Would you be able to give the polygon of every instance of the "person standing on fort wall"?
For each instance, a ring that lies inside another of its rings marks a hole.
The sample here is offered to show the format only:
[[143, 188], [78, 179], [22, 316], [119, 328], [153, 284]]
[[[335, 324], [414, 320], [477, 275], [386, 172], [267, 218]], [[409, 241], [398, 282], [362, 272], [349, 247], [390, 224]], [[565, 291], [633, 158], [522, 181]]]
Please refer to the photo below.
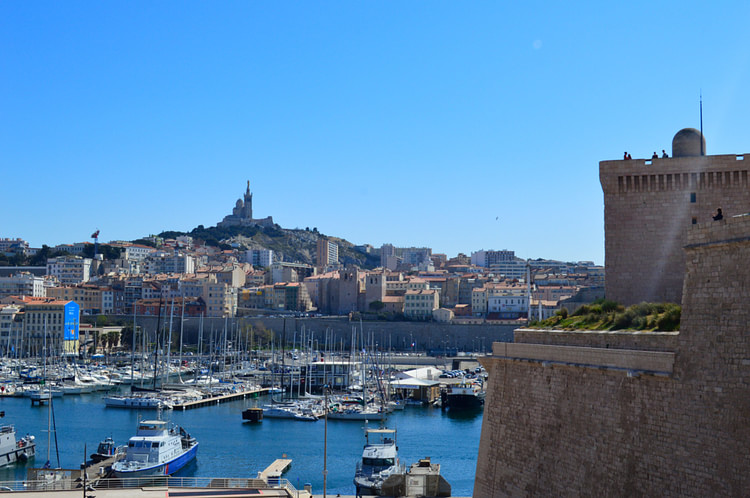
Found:
[[721, 208], [717, 208], [717, 212], [716, 215], [713, 216], [713, 220], [716, 221], [722, 220], [723, 218], [722, 210]]

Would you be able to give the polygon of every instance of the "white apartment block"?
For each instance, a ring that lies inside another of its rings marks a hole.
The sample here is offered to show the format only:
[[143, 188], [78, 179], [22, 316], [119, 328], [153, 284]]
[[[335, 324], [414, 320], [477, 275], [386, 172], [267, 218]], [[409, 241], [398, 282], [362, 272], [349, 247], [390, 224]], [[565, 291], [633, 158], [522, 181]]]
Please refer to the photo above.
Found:
[[44, 278], [35, 276], [27, 273], [23, 273], [7, 277], [0, 277], [0, 298], [10, 296], [20, 296], [45, 297], [45, 282]]
[[91, 269], [92, 259], [75, 256], [62, 256], [55, 258], [50, 258], [47, 262], [47, 275], [54, 277], [63, 285], [74, 285], [89, 281]]
[[501, 275], [508, 279], [526, 280], [527, 276], [527, 265], [526, 261], [517, 261], [510, 261], [494, 264], [489, 267], [491, 272], [497, 275]]
[[101, 288], [101, 314], [114, 314], [114, 292], [112, 288]]
[[488, 268], [497, 264], [515, 261], [515, 255], [514, 251], [506, 250], [482, 250], [471, 253], [471, 261], [472, 265]]
[[246, 262], [250, 263], [255, 267], [265, 268], [270, 267], [273, 263], [273, 250], [265, 249], [248, 249], [245, 254]]
[[195, 260], [192, 256], [187, 254], [160, 251], [150, 255], [144, 260], [143, 265], [146, 273], [151, 275], [162, 274], [174, 274], [178, 273], [183, 274], [195, 273]]
[[124, 246], [124, 259], [138, 261], [143, 261], [150, 255], [158, 251], [154, 248], [143, 245], [138, 245], [134, 244]]
[[526, 293], [508, 292], [506, 293], [488, 296], [487, 305], [488, 313], [499, 313], [500, 318], [507, 318], [512, 319], [527, 316], [529, 308], [529, 297]]
[[17, 305], [7, 305], [0, 308], [0, 353], [7, 357], [11, 357], [11, 345], [19, 337], [23, 329], [23, 320], [16, 321], [16, 315], [21, 311], [21, 307]]

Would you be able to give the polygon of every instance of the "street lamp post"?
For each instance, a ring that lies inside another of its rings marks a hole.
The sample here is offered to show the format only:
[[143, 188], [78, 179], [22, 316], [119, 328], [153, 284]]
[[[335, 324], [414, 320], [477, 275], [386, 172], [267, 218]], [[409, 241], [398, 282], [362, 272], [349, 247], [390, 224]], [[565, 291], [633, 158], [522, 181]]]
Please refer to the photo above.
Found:
[[328, 399], [328, 390], [329, 386], [326, 382], [323, 387], [324, 391], [324, 452], [323, 487], [323, 498], [326, 498], [327, 494], [327, 441]]

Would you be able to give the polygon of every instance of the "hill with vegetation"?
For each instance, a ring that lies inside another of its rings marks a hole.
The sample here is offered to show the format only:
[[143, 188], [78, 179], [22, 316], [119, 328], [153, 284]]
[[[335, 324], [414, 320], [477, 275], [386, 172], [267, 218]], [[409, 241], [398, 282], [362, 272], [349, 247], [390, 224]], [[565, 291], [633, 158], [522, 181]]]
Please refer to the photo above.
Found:
[[642, 303], [626, 307], [612, 301], [604, 300], [598, 300], [591, 304], [582, 306], [569, 316], [567, 309], [563, 308], [547, 320], [530, 322], [529, 327], [565, 330], [627, 330], [650, 331], [678, 331], [680, 325], [681, 309], [680, 305], [669, 303]]
[[353, 264], [362, 268], [371, 269], [380, 265], [380, 259], [367, 253], [356, 250], [354, 244], [343, 239], [335, 237], [328, 237], [318, 232], [317, 228], [293, 229], [285, 229], [277, 225], [266, 227], [257, 226], [243, 227], [206, 227], [200, 225], [189, 232], [182, 232], [170, 231], [162, 232], [159, 236], [165, 238], [175, 238], [182, 235], [187, 235], [203, 242], [207, 245], [225, 249], [273, 249], [276, 259], [286, 262], [296, 262], [314, 265], [316, 261], [317, 241], [321, 238], [326, 238], [339, 246], [339, 262], [345, 265]]

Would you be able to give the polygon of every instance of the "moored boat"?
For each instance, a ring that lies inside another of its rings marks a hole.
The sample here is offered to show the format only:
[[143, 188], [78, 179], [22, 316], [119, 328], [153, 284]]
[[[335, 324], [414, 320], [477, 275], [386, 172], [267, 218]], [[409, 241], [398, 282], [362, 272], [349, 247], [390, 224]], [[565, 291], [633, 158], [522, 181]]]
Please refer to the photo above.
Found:
[[485, 392], [479, 384], [462, 382], [460, 384], [447, 387], [441, 394], [441, 403], [444, 408], [457, 409], [474, 409], [479, 408], [484, 404]]
[[267, 405], [263, 407], [263, 416], [266, 418], [274, 418], [291, 419], [305, 421], [315, 421], [319, 418], [312, 412], [312, 410], [303, 406], [292, 403], [282, 403], [278, 404]]
[[118, 448], [115, 443], [112, 437], [107, 437], [100, 442], [95, 453], [93, 453], [89, 456], [94, 463], [97, 463], [115, 456], [120, 452], [122, 448]]
[[172, 404], [168, 401], [160, 397], [149, 395], [118, 395], [116, 396], [109, 396], [103, 398], [107, 407], [124, 408], [151, 409], [172, 409]]
[[27, 435], [17, 440], [15, 427], [11, 425], [5, 425], [0, 428], [0, 467], [12, 464], [16, 462], [24, 462], [34, 457], [35, 453], [36, 445], [34, 436]]
[[389, 477], [405, 473], [405, 468], [398, 460], [397, 454], [396, 429], [365, 429], [366, 443], [364, 447], [361, 460], [357, 464], [354, 480], [357, 496], [366, 495], [381, 495], [383, 484]]
[[360, 421], [365, 420], [380, 420], [386, 418], [386, 414], [381, 408], [370, 405], [363, 407], [360, 405], [348, 405], [337, 403], [335, 403], [330, 406], [327, 416], [329, 420], [356, 420]]
[[139, 423], [136, 435], [130, 438], [124, 459], [115, 463], [111, 466], [116, 478], [167, 476], [177, 472], [197, 456], [198, 442], [182, 428], [177, 426], [169, 427], [166, 421], [156, 420], [144, 420]]

